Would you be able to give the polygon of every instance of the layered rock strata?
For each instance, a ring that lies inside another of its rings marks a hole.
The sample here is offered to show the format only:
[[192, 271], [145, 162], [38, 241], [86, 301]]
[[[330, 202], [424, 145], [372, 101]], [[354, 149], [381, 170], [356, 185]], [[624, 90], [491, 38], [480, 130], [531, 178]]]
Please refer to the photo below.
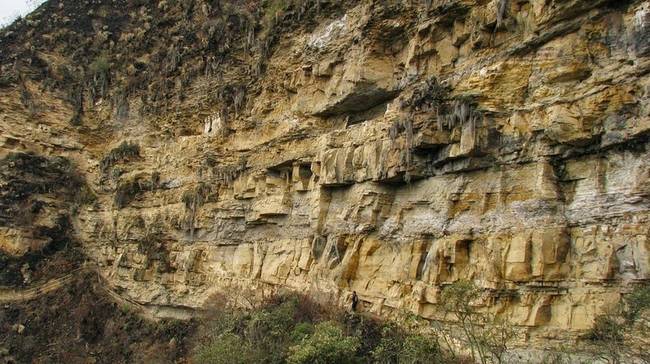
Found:
[[[649, 134], [650, 7], [646, 1], [504, 1], [436, 0], [427, 2], [323, 1], [292, 3], [268, 17], [241, 4], [217, 6], [195, 0], [193, 8], [171, 3], [133, 7], [118, 29], [97, 11], [78, 15], [92, 18], [91, 28], [110, 33], [95, 42], [113, 54], [107, 93], [91, 96], [82, 84], [81, 110], [59, 88], [42, 86], [48, 77], [23, 76], [0, 89], [0, 153], [29, 152], [72, 159], [98, 198], [76, 210], [72, 218], [77, 237], [103, 274], [123, 296], [140, 303], [200, 308], [216, 292], [255, 296], [282, 289], [297, 290], [345, 304], [354, 289], [360, 296], [363, 309], [384, 316], [406, 310], [428, 319], [440, 319], [440, 289], [458, 280], [471, 280], [486, 291], [478, 307], [492, 311], [525, 330], [530, 341], [575, 337], [591, 327], [594, 319], [636, 283], [650, 279], [650, 165]], [[32, 54], [52, 69], [72, 59], [51, 32], [38, 31], [47, 14], [62, 14], [68, 1], [51, 1], [22, 25], [38, 42]], [[25, 35], [10, 27], [3, 36], [3, 69], [23, 73], [35, 65], [20, 65], [20, 41]], [[221, 32], [240, 32], [214, 40], [204, 25], [191, 42], [182, 32], [183, 16], [198, 24], [224, 24]], [[168, 17], [150, 48], [138, 48], [137, 39], [153, 39], [151, 33], [140, 34], [139, 21], [149, 24], [160, 11]], [[146, 72], [148, 84], [127, 91], [117, 86]], [[157, 61], [174, 69], [160, 75], [151, 73]], [[30, 238], [10, 236], [11, 245]], [[166, 48], [164, 58], [150, 49]], [[112, 5], [95, 8], [110, 14]], [[174, 38], [186, 48], [174, 48]]]

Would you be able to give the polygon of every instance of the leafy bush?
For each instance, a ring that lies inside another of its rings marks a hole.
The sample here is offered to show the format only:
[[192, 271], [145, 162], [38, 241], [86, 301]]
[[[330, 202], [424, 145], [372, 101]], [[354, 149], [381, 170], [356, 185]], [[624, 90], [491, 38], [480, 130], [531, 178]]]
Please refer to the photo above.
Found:
[[382, 331], [382, 336], [380, 341], [370, 354], [374, 363], [383, 364], [395, 363], [399, 362], [400, 352], [402, 348], [403, 334], [400, 329], [392, 325], [387, 325]]
[[510, 324], [501, 320], [494, 314], [477, 310], [474, 305], [476, 300], [481, 296], [481, 291], [470, 281], [458, 281], [444, 288], [441, 299], [443, 311], [454, 318], [460, 329], [461, 334], [457, 335], [448, 330], [440, 330], [442, 334], [449, 336], [444, 342], [455, 341], [464, 342], [471, 351], [472, 361], [484, 364], [489, 363], [501, 363], [508, 348], [508, 344], [516, 335], [515, 329]]
[[264, 15], [262, 23], [266, 29], [270, 28], [275, 20], [275, 18], [283, 13], [289, 5], [291, 1], [285, 0], [268, 0], [263, 2]]
[[399, 359], [399, 363], [412, 364], [419, 364], [443, 362], [441, 352], [436, 340], [430, 337], [422, 335], [408, 335], [406, 338], [400, 351]]
[[650, 355], [647, 350], [648, 341], [646, 333], [648, 325], [650, 304], [650, 284], [645, 283], [636, 287], [628, 294], [624, 296], [617, 306], [596, 317], [593, 328], [587, 333], [587, 338], [595, 344], [595, 354], [610, 363], [620, 363], [623, 356], [633, 357], [645, 362], [650, 361]]
[[300, 343], [290, 348], [290, 354], [288, 358], [288, 363], [301, 364], [353, 363], [357, 361], [355, 354], [360, 345], [360, 338], [354, 337], [346, 336], [341, 328], [334, 322], [328, 321], [316, 325], [314, 334], [304, 340]]
[[589, 336], [591, 340], [605, 342], [612, 342], [619, 346], [623, 340], [623, 331], [622, 324], [614, 315], [599, 315], [596, 319], [593, 327], [590, 332]]
[[199, 363], [239, 363], [245, 361], [252, 363], [355, 363], [363, 362], [382, 363], [453, 363], [452, 359], [443, 353], [435, 336], [356, 314], [347, 314], [338, 308], [321, 306], [307, 297], [295, 294], [268, 297], [260, 307], [250, 302], [250, 310], [239, 310], [224, 300], [238, 295], [230, 293], [226, 296], [215, 297], [214, 307], [204, 329], [193, 359]]
[[627, 322], [633, 322], [639, 319], [640, 315], [646, 310], [650, 309], [650, 284], [645, 284], [634, 289], [631, 293], [624, 297], [624, 303], [623, 315]]
[[313, 324], [306, 322], [302, 322], [297, 324], [291, 334], [291, 340], [294, 342], [300, 342], [304, 339], [312, 335], [314, 331], [314, 327]]
[[237, 335], [232, 333], [226, 333], [214, 339], [210, 344], [199, 349], [194, 358], [196, 363], [217, 364], [246, 364], [259, 362], [262, 356], [254, 347], [254, 346]]
[[[294, 296], [285, 296], [281, 297], [274, 297], [272, 301], [267, 301], [263, 307], [246, 312], [228, 308], [230, 304], [226, 302], [221, 302], [214, 308], [213, 317], [209, 322], [207, 337], [195, 353], [195, 361], [213, 363], [242, 362], [232, 358], [241, 357], [246, 362], [285, 363], [286, 359], [287, 348], [295, 342], [294, 338], [301, 339], [310, 333], [304, 334], [310, 324], [301, 325], [297, 332], [293, 332], [299, 315], [299, 300]], [[209, 359], [217, 356], [224, 359]]]
[[449, 362], [445, 357], [438, 343], [437, 337], [427, 334], [407, 333], [402, 329], [394, 325], [388, 325], [383, 328], [381, 341], [376, 346], [371, 354], [372, 359], [374, 363], [403, 363], [407, 364]]
[[293, 316], [295, 308], [294, 302], [287, 301], [271, 309], [257, 311], [252, 313], [248, 322], [246, 329], [247, 336], [253, 341], [262, 342], [269, 339], [274, 340], [280, 340], [290, 332], [294, 324]]
[[89, 70], [94, 74], [105, 73], [109, 71], [110, 69], [110, 63], [107, 57], [103, 55], [95, 58], [91, 64], [89, 66]]

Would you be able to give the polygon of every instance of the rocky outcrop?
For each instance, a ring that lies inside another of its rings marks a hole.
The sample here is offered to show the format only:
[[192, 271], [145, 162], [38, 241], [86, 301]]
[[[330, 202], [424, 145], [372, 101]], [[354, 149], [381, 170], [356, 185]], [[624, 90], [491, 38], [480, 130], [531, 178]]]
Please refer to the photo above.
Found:
[[[79, 208], [73, 220], [77, 236], [105, 277], [127, 298], [144, 304], [199, 308], [215, 292], [251, 295], [288, 288], [344, 304], [355, 289], [364, 309], [384, 316], [405, 310], [429, 319], [443, 319], [439, 310], [441, 288], [457, 280], [472, 280], [486, 291], [479, 308], [493, 311], [526, 331], [529, 343], [576, 337], [592, 326], [594, 317], [613, 304], [634, 284], [650, 279], [650, 195], [648, 81], [648, 3], [643, 1], [450, 1], [421, 2], [343, 1], [293, 2], [274, 12], [195, 0], [193, 8], [171, 2], [135, 7], [114, 22], [85, 8], [77, 15], [91, 17], [93, 28], [107, 31], [107, 40], [94, 40], [113, 57], [107, 71], [94, 62], [93, 77], [83, 85], [82, 108], [72, 106], [60, 86], [39, 87], [59, 76], [55, 68], [73, 59], [70, 51], [57, 46], [52, 29], [73, 38], [85, 30], [66, 27], [54, 0], [30, 18], [2, 32], [3, 68], [26, 76], [1, 88], [0, 153], [30, 150], [41, 155], [63, 155], [75, 162], [97, 194], [97, 202]], [[46, 62], [52, 74], [38, 78], [25, 72], [38, 66], [19, 63], [19, 40], [28, 35], [35, 40], [31, 57]], [[125, 141], [138, 146], [138, 153], [112, 154]], [[93, 96], [88, 93], [100, 85], [105, 71], [109, 88]], [[175, 39], [185, 46], [167, 50], [165, 41]], [[179, 28], [197, 29], [195, 43]], [[38, 23], [56, 24], [39, 32]], [[42, 109], [26, 101], [26, 92]], [[116, 11], [106, 4], [103, 13]], [[150, 46], [136, 43], [149, 38]]]

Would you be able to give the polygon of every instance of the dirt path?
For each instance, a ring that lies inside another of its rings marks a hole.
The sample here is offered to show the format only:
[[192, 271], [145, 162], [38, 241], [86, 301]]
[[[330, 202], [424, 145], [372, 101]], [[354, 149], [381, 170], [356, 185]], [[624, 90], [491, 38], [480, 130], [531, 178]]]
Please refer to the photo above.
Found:
[[0, 287], [0, 304], [33, 300], [39, 297], [62, 288], [68, 285], [82, 273], [87, 272], [97, 272], [99, 277], [102, 282], [101, 288], [113, 301], [150, 320], [159, 320], [164, 318], [183, 319], [189, 319], [197, 314], [201, 310], [190, 307], [169, 305], [143, 304], [123, 296], [111, 289], [106, 279], [99, 274], [96, 266], [92, 264], [84, 264], [84, 265], [61, 277], [56, 278], [24, 288]]
[[6, 287], [0, 287], [0, 303], [7, 303], [32, 300], [50, 292], [60, 289], [70, 283], [79, 274], [85, 271], [89, 271], [93, 268], [85, 265], [72, 271], [64, 276], [48, 280], [48, 281], [30, 287], [18, 289]]

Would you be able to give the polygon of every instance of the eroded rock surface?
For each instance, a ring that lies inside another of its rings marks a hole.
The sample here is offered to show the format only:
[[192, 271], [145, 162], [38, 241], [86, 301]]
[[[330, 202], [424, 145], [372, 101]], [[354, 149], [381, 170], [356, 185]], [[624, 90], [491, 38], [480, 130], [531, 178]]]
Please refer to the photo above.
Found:
[[[156, 5], [108, 4], [73, 5], [67, 1], [50, 1], [36, 13], [1, 34], [3, 83], [0, 87], [0, 154], [28, 151], [45, 156], [63, 156], [75, 162], [98, 199], [73, 214], [74, 228], [88, 255], [100, 265], [102, 274], [128, 298], [144, 303], [200, 307], [215, 291], [249, 295], [287, 288], [344, 304], [356, 289], [364, 309], [385, 316], [403, 309], [429, 319], [442, 319], [438, 308], [440, 288], [456, 280], [472, 280], [487, 292], [481, 305], [526, 330], [529, 342], [574, 337], [592, 327], [594, 317], [616, 302], [633, 283], [650, 279], [650, 209], [649, 8], [647, 1], [505, 1], [505, 12], [498, 11], [504, 1], [305, 1], [274, 12], [242, 2], [160, 2]], [[9, 228], [0, 229], [3, 247], [23, 244]], [[119, 152], [124, 141], [139, 145], [138, 153]]]

